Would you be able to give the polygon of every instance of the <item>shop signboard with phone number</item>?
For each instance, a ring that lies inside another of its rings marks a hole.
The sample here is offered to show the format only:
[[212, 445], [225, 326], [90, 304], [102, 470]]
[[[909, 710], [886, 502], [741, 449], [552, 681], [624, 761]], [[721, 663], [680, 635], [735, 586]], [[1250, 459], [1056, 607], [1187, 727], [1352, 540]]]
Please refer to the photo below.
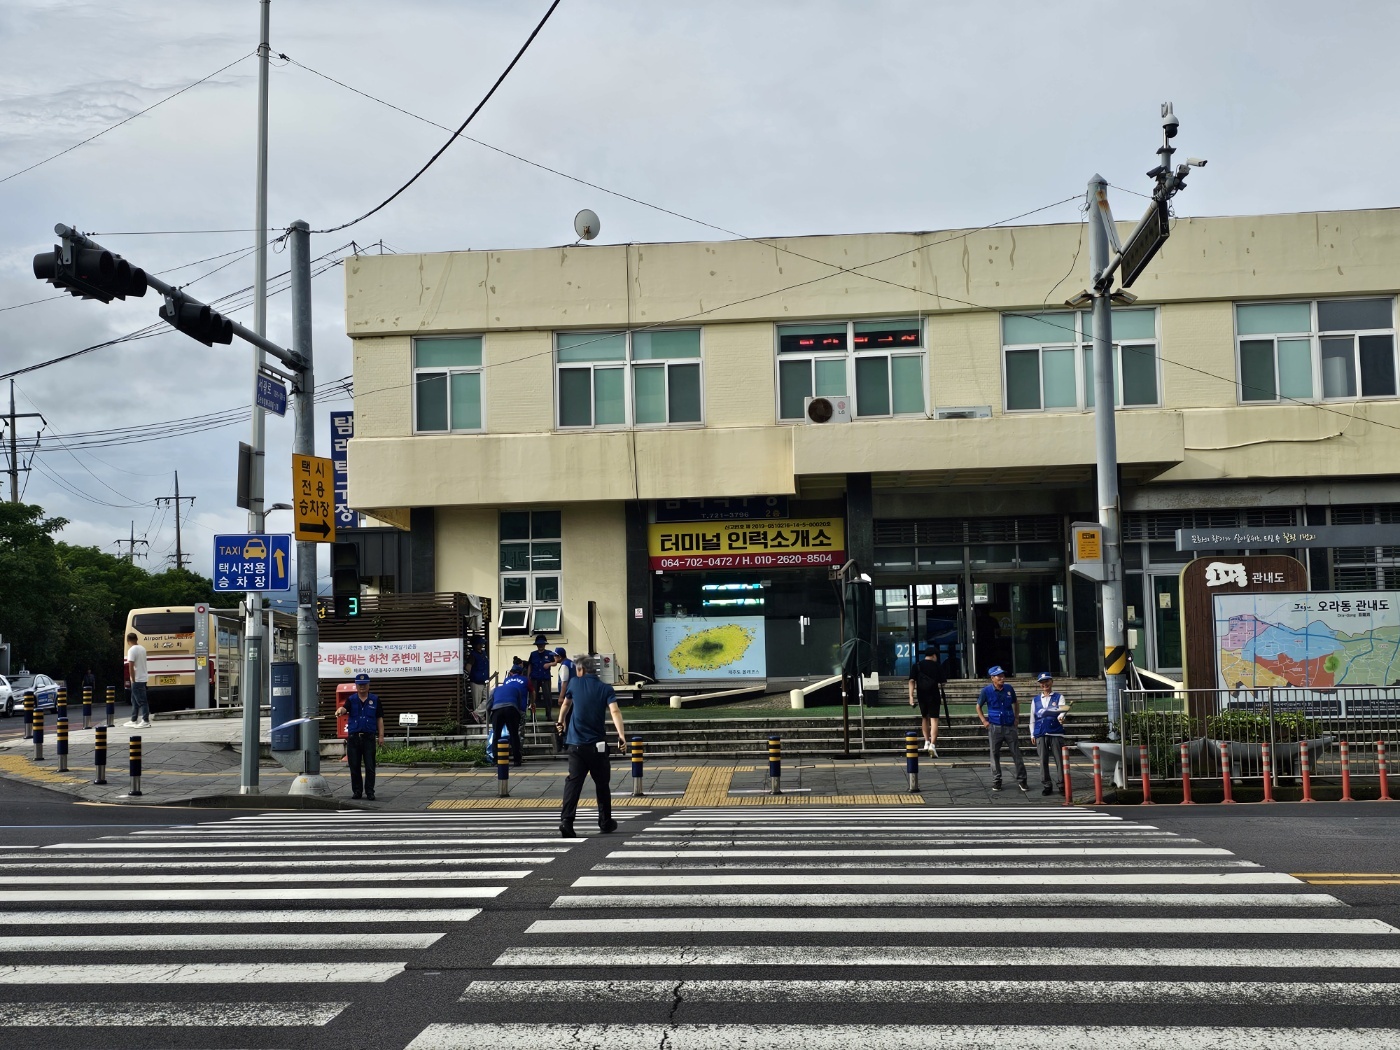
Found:
[[649, 526], [648, 546], [651, 569], [663, 571], [794, 568], [839, 565], [845, 562], [844, 521], [839, 518], [714, 521], [682, 523], [656, 523]]

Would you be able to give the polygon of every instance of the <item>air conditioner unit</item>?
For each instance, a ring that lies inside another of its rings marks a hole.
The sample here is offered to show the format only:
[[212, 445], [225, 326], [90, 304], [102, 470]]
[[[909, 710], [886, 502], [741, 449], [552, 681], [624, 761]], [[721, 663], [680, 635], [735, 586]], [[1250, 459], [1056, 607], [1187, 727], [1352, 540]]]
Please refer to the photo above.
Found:
[[850, 398], [843, 396], [804, 397], [804, 416], [806, 422], [818, 424], [833, 423], [848, 423], [852, 421]]
[[951, 406], [935, 409], [934, 418], [939, 419], [968, 419], [991, 418], [991, 406]]

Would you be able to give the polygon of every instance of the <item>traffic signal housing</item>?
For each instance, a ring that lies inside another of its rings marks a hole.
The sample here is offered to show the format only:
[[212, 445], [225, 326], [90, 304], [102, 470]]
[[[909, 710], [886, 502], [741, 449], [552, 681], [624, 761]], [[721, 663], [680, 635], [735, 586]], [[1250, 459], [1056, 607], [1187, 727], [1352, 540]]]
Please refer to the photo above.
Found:
[[167, 296], [160, 312], [161, 319], [186, 334], [210, 347], [215, 343], [231, 344], [233, 335], [233, 322], [204, 304], [178, 293]]
[[108, 304], [113, 298], [144, 297], [148, 286], [145, 270], [132, 266], [120, 256], [106, 250], [78, 247], [65, 240], [63, 245], [55, 245], [52, 251], [37, 254], [32, 262], [35, 276], [79, 298], [95, 299]]
[[354, 543], [335, 542], [331, 546], [332, 593], [335, 618], [341, 620], [357, 617], [359, 611], [360, 579], [359, 546]]

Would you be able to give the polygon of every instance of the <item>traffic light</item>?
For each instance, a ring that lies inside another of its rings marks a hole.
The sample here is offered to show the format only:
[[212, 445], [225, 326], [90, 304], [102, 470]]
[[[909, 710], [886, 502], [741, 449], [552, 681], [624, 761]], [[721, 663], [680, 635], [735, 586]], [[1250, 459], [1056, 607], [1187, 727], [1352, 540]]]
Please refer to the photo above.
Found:
[[210, 347], [215, 343], [230, 344], [233, 336], [233, 322], [204, 304], [176, 292], [167, 296], [160, 312], [161, 320]]
[[52, 251], [37, 254], [32, 262], [35, 276], [77, 297], [109, 303], [113, 298], [144, 297], [148, 284], [144, 270], [132, 266], [120, 256], [104, 249], [77, 247], [65, 238], [63, 245], [55, 245]]
[[359, 548], [357, 544], [336, 542], [331, 545], [332, 593], [336, 619], [349, 619], [358, 615], [360, 590]]

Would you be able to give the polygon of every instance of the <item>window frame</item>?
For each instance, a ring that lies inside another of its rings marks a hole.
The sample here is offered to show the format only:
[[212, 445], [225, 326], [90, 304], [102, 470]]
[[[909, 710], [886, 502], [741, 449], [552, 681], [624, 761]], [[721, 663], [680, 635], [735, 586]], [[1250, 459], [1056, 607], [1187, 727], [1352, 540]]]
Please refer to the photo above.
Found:
[[[1264, 405], [1340, 403], [1363, 401], [1382, 401], [1400, 399], [1400, 327], [1397, 323], [1397, 296], [1393, 294], [1330, 296], [1308, 299], [1293, 298], [1234, 301], [1232, 315], [1236, 377], [1235, 381], [1237, 405], [1241, 407]], [[1379, 299], [1388, 300], [1391, 308], [1391, 328], [1320, 331], [1319, 308], [1322, 302], [1358, 302]], [[1239, 307], [1293, 305], [1306, 303], [1309, 309], [1309, 331], [1240, 334]], [[1396, 386], [1396, 393], [1367, 395], [1362, 392], [1362, 374], [1360, 358], [1360, 340], [1362, 336], [1388, 335], [1391, 339], [1392, 373]], [[1322, 339], [1346, 337], [1352, 338], [1352, 361], [1357, 393], [1352, 395], [1326, 396], [1322, 368]], [[1279, 370], [1279, 341], [1284, 340], [1296, 341], [1306, 339], [1309, 343], [1312, 396], [1305, 398], [1281, 395]], [[1274, 392], [1271, 398], [1245, 398], [1243, 382], [1243, 342], [1271, 341], [1273, 345], [1272, 353]]]
[[[487, 403], [484, 374], [486, 341], [484, 333], [462, 333], [450, 335], [414, 336], [410, 342], [410, 364], [413, 435], [477, 434], [486, 432], [487, 427], [486, 409]], [[417, 362], [417, 350], [419, 345], [437, 341], [460, 340], [479, 339], [481, 344], [481, 363], [474, 366], [430, 366], [418, 367]], [[420, 375], [442, 375], [445, 379], [447, 429], [421, 429], [419, 418], [419, 391]], [[474, 374], [480, 377], [478, 381], [478, 406], [479, 426], [471, 428], [453, 428], [452, 423], [452, 377], [458, 374]]]
[[[1086, 358], [1093, 354], [1093, 338], [1086, 337], [1084, 319], [1091, 312], [1083, 310], [1052, 311], [1043, 309], [1030, 311], [1002, 311], [999, 315], [999, 327], [1006, 316], [1034, 316], [1044, 314], [1060, 314], [1074, 318], [1073, 339], [1035, 343], [1009, 343], [1005, 341], [1005, 328], [1001, 327], [1001, 356], [1002, 412], [1009, 415], [1086, 412], [1095, 411], [1087, 383], [1089, 370], [1085, 365]], [[1165, 408], [1161, 348], [1161, 308], [1155, 305], [1115, 309], [1116, 314], [1152, 312], [1154, 333], [1150, 339], [1139, 337], [1112, 340], [1111, 347], [1114, 386], [1115, 411], [1149, 410]], [[1008, 361], [1010, 352], [1024, 352], [1037, 350], [1040, 407], [1034, 408], [1009, 408]], [[1152, 403], [1125, 403], [1124, 388], [1123, 349], [1129, 347], [1152, 346], [1155, 399]], [[1076, 400], [1075, 406], [1045, 407], [1044, 353], [1048, 351], [1073, 351]]]
[[[532, 508], [498, 511], [497, 565], [499, 612], [496, 625], [500, 636], [542, 633], [562, 635], [563, 581], [562, 516], [561, 511], [551, 511], [561, 517], [557, 536], [534, 535], [535, 515], [549, 508]], [[512, 513], [525, 514], [530, 524], [529, 536], [523, 538], [502, 538], [501, 515]], [[534, 545], [556, 543], [560, 546], [559, 564], [551, 568], [535, 568]], [[523, 569], [506, 569], [501, 567], [503, 549], [508, 545], [523, 545], [527, 547], [527, 567]], [[537, 614], [540, 610], [557, 610], [558, 624], [552, 629], [534, 630]], [[524, 580], [525, 596], [523, 601], [507, 600], [505, 587], [508, 580]], [[552, 601], [538, 601], [537, 580], [554, 580], [556, 598]], [[519, 623], [508, 622], [519, 617]]]
[[[704, 326], [671, 326], [638, 330], [609, 328], [597, 329], [559, 329], [552, 333], [554, 405], [553, 410], [553, 430], [561, 432], [602, 431], [632, 429], [679, 429], [704, 427], [706, 422]], [[563, 362], [559, 358], [559, 338], [561, 334], [584, 336], [625, 336], [625, 356], [620, 360]], [[648, 334], [674, 331], [696, 332], [700, 352], [696, 357], [636, 359], [633, 336], [643, 331]], [[663, 371], [667, 421], [637, 423], [635, 399], [635, 375], [638, 369], [658, 367]], [[564, 424], [561, 418], [562, 407], [561, 376], [564, 370], [588, 370], [590, 390], [590, 422], [586, 424]], [[699, 419], [671, 421], [671, 369], [678, 366], [696, 366], [699, 391]], [[609, 369], [622, 372], [623, 422], [600, 424], [596, 422], [596, 371]]]
[[[775, 422], [780, 425], [799, 424], [805, 422], [805, 415], [783, 416], [782, 364], [786, 362], [808, 362], [809, 386], [815, 396], [844, 397], [851, 403], [853, 420], [885, 420], [930, 418], [927, 315], [920, 313], [916, 315], [888, 316], [841, 320], [780, 321], [774, 323], [773, 335], [775, 398]], [[808, 326], [846, 325], [846, 349], [839, 351], [820, 351], [785, 353], [781, 351], [781, 329]], [[886, 383], [889, 411], [882, 413], [861, 412], [857, 390], [857, 361], [877, 359], [886, 359]], [[919, 331], [918, 347], [886, 347], [863, 349], [856, 347], [856, 324], [905, 323], [913, 321]], [[894, 358], [917, 358], [920, 366], [920, 388], [922, 407], [919, 411], [895, 412], [894, 407]], [[843, 371], [845, 390], [843, 394], [816, 394], [816, 361], [840, 361], [844, 363]]]

